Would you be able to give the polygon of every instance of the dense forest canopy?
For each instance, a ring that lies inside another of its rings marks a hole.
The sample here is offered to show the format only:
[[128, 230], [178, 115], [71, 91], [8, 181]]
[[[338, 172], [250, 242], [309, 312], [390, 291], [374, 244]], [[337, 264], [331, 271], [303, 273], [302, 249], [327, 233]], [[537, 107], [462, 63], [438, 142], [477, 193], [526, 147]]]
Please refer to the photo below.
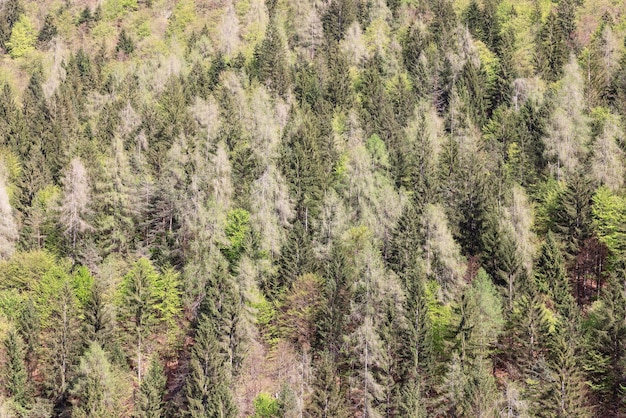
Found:
[[626, 3], [615, 0], [0, 0], [0, 415], [8, 417], [333, 417], [618, 417], [626, 415]]

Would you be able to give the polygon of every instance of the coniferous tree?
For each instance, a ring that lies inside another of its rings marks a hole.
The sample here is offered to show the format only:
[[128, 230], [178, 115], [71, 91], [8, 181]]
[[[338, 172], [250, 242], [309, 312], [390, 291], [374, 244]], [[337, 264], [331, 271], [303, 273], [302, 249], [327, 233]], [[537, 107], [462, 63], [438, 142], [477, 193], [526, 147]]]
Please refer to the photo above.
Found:
[[40, 332], [40, 319], [32, 298], [27, 299], [24, 304], [24, 305], [20, 311], [20, 315], [18, 319], [17, 328], [21, 337], [24, 342], [25, 360], [27, 362], [29, 373], [35, 369], [37, 357], [37, 350], [39, 346]]
[[317, 372], [313, 384], [313, 394], [310, 405], [307, 410], [312, 416], [327, 418], [335, 417], [340, 418], [345, 418], [349, 416], [345, 396], [343, 392], [343, 388], [337, 377], [332, 354], [324, 350], [320, 355], [316, 368]]
[[85, 313], [86, 331], [86, 337], [91, 341], [97, 341], [103, 347], [107, 347], [113, 333], [114, 325], [114, 315], [112, 307], [106, 299], [106, 289], [100, 282], [96, 282], [92, 286], [90, 294], [84, 309]]
[[145, 377], [142, 381], [138, 392], [134, 416], [142, 418], [160, 418], [164, 416], [164, 403], [163, 398], [165, 393], [166, 383], [166, 378], [164, 374], [163, 368], [156, 357], [153, 357]]
[[4, 366], [4, 371], [3, 375], [6, 391], [20, 407], [27, 407], [29, 396], [27, 384], [28, 375], [24, 361], [25, 360], [24, 345], [21, 337], [15, 329], [8, 330], [6, 339], [4, 341], [4, 347], [6, 351], [6, 362]]
[[7, 50], [6, 43], [9, 41], [13, 27], [18, 20], [20, 16], [24, 11], [22, 3], [18, 0], [8, 0], [1, 5], [0, 12], [0, 48]]
[[588, 405], [588, 396], [579, 356], [577, 352], [576, 342], [566, 338], [559, 332], [550, 344], [550, 351], [542, 374], [541, 381], [534, 390], [539, 393], [534, 396], [533, 409], [537, 417], [573, 417], [580, 418], [593, 416], [592, 412]]
[[52, 15], [48, 14], [44, 19], [44, 23], [38, 35], [37, 40], [38, 44], [42, 46], [46, 46], [57, 34], [57, 28]]
[[626, 294], [623, 281], [623, 271], [619, 276], [610, 277], [607, 287], [602, 291], [600, 298], [593, 307], [586, 322], [586, 326], [588, 335], [584, 347], [586, 352], [585, 367], [587, 375], [590, 380], [590, 386], [599, 404], [598, 413], [613, 416], [618, 416], [626, 411], [626, 404], [624, 400], [624, 389], [626, 382]]
[[120, 378], [104, 352], [98, 343], [93, 341], [81, 359], [77, 377], [71, 392], [77, 400], [72, 410], [72, 416], [80, 418], [85, 417], [94, 417], [98, 418], [123, 416], [122, 403], [129, 394], [124, 392], [129, 389]]
[[157, 299], [155, 286], [158, 279], [158, 273], [149, 260], [142, 258], [137, 261], [130, 272], [124, 278], [120, 290], [121, 302], [119, 308], [120, 317], [130, 337], [134, 342], [136, 354], [136, 362], [137, 378], [141, 383], [143, 372], [143, 365], [144, 341], [150, 330], [156, 321], [156, 307]]
[[539, 73], [548, 81], [553, 82], [559, 79], [563, 72], [563, 67], [568, 57], [567, 38], [559, 22], [558, 15], [552, 12], [548, 16], [546, 22], [542, 25], [541, 29], [538, 33], [536, 42], [537, 48], [536, 59], [536, 67]]
[[535, 278], [537, 285], [538, 291], [548, 296], [555, 304], [556, 311], [566, 322], [574, 319], [576, 309], [575, 302], [565, 267], [565, 262], [557, 242], [551, 232], [546, 235], [546, 240], [542, 245], [535, 272]]
[[237, 416], [237, 410], [230, 391], [230, 376], [224, 352], [220, 346], [217, 335], [209, 317], [202, 315], [199, 320], [190, 363], [190, 371], [185, 386], [185, 395], [187, 406], [186, 416], [197, 418], [233, 418]]
[[291, 82], [288, 69], [284, 42], [277, 26], [278, 23], [276, 19], [272, 19], [267, 27], [265, 37], [255, 52], [255, 70], [258, 76], [259, 80], [265, 83], [271, 91], [283, 96], [287, 93]]

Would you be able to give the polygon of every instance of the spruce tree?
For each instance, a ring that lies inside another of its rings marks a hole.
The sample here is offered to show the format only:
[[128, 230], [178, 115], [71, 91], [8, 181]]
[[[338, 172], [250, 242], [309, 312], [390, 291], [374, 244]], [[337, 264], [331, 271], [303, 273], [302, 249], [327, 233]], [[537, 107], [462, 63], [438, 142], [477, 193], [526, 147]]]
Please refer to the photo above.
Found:
[[307, 409], [311, 416], [323, 418], [346, 418], [349, 416], [343, 387], [338, 379], [332, 354], [326, 351], [322, 351], [316, 365], [316, 375], [313, 384], [313, 393], [310, 405]]
[[156, 321], [156, 310], [155, 306], [157, 302], [155, 284], [158, 279], [158, 273], [149, 260], [142, 258], [137, 261], [129, 273], [124, 277], [120, 291], [121, 296], [119, 309], [120, 317], [129, 336], [135, 341], [134, 345], [136, 350], [136, 367], [138, 380], [142, 381], [143, 363], [144, 341]]
[[624, 286], [624, 272], [620, 271], [618, 276], [611, 277], [598, 302], [592, 306], [586, 324], [587, 334], [584, 348], [586, 353], [585, 364], [586, 373], [590, 381], [590, 386], [599, 403], [598, 416], [617, 416], [626, 413], [626, 400], [624, 396], [626, 385], [626, 290]]
[[594, 416], [588, 405], [588, 395], [579, 354], [577, 351], [576, 342], [566, 337], [559, 331], [550, 344], [550, 351], [540, 381], [535, 389], [536, 393], [533, 397], [533, 410], [537, 417], [562, 417], [585, 418]]
[[138, 391], [134, 416], [140, 418], [159, 418], [164, 417], [164, 403], [163, 398], [165, 393], [166, 383], [166, 378], [164, 374], [163, 368], [156, 357], [153, 357], [151, 361], [150, 366], [146, 375], [142, 381]]
[[8, 393], [19, 406], [23, 407], [27, 406], [29, 397], [27, 387], [28, 375], [24, 361], [25, 360], [24, 345], [21, 337], [15, 329], [10, 329], [4, 342], [4, 347], [6, 351], [6, 362], [4, 366], [4, 371], [3, 375], [5, 387]]
[[538, 290], [554, 302], [557, 313], [567, 322], [574, 319], [576, 314], [576, 306], [571, 287], [565, 268], [565, 262], [556, 240], [551, 232], [548, 232], [545, 242], [541, 246], [540, 254], [535, 271], [535, 278]]
[[0, 48], [5, 49], [7, 48], [6, 44], [9, 40], [13, 26], [18, 21], [20, 16], [24, 11], [23, 7], [20, 0], [9, 0], [0, 5]]
[[237, 418], [237, 410], [230, 391], [230, 372], [227, 366], [224, 352], [219, 343], [215, 329], [208, 316], [202, 315], [199, 319], [190, 362], [190, 371], [187, 378], [184, 391], [187, 405], [186, 416], [194, 418]]

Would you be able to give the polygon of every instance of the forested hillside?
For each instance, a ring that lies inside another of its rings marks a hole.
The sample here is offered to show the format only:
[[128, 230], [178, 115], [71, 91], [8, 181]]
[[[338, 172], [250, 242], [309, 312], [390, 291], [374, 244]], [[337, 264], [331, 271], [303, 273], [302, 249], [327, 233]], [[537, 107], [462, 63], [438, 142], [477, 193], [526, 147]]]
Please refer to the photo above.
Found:
[[386, 417], [624, 417], [626, 411], [626, 3], [615, 0], [0, 0], [0, 417]]

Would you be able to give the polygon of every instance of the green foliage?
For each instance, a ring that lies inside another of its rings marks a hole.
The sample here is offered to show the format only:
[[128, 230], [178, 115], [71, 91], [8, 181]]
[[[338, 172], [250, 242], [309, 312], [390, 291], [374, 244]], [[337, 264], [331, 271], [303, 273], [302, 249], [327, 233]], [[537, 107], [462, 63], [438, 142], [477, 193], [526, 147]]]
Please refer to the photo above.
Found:
[[6, 50], [7, 46], [6, 43], [8, 42], [12, 33], [12, 29], [21, 17], [24, 11], [23, 3], [19, 0], [8, 0], [1, 5], [0, 12], [0, 47]]
[[136, 403], [134, 416], [140, 418], [160, 418], [164, 416], [164, 403], [163, 399], [165, 392], [167, 380], [164, 374], [163, 368], [158, 359], [154, 357], [151, 361], [147, 374], [141, 383], [138, 394]]
[[171, 17], [169, 20], [167, 31], [169, 35], [178, 36], [183, 35], [185, 29], [191, 25], [196, 18], [195, 6], [195, 2], [191, 0], [181, 0], [176, 3]]
[[97, 342], [93, 341], [81, 359], [77, 377], [71, 392], [77, 401], [72, 411], [72, 417], [94, 417], [101, 418], [123, 416], [122, 403], [128, 395], [128, 386], [115, 368], [110, 363], [105, 353]]
[[555, 303], [556, 311], [562, 316], [562, 320], [565, 324], [572, 319], [575, 312], [575, 301], [573, 297], [570, 283], [565, 270], [565, 261], [557, 242], [553, 234], [549, 232], [546, 236], [546, 240], [542, 245], [535, 272], [535, 280], [538, 291], [548, 296], [550, 300]]
[[247, 0], [214, 4], [199, 1], [107, 0], [95, 2], [0, 0], [0, 50], [6, 54], [0, 73], [0, 331], [3, 340], [1, 416], [162, 416], [235, 417], [242, 413], [256, 416], [365, 417], [617, 416], [626, 414], [624, 334], [625, 179], [626, 57], [623, 46], [626, 6], [617, 1], [541, 0], [332, 0], [320, 3]]
[[280, 408], [278, 400], [274, 398], [268, 393], [261, 393], [255, 397], [253, 404], [255, 411], [253, 418], [272, 418], [282, 416], [279, 413]]
[[619, 195], [614, 194], [606, 187], [603, 186], [598, 189], [593, 197], [592, 213], [593, 213], [594, 228], [598, 236], [599, 240], [607, 246], [612, 256], [613, 261], [618, 263], [626, 250], [625, 244], [626, 232], [626, 199]]
[[45, 45], [53, 39], [57, 34], [57, 28], [52, 15], [48, 14], [45, 18], [44, 23], [38, 34], [37, 39], [37, 43], [40, 45]]
[[225, 353], [221, 350], [214, 327], [209, 318], [204, 315], [200, 317], [197, 330], [190, 363], [190, 372], [184, 387], [187, 406], [186, 416], [197, 418], [207, 418], [217, 416], [227, 418], [237, 416], [237, 409], [229, 389], [230, 379], [226, 366]]
[[161, 320], [169, 325], [173, 325], [175, 320], [182, 311], [180, 274], [171, 267], [165, 267], [154, 283], [154, 291], [156, 302], [155, 308], [158, 316]]
[[25, 359], [24, 345], [21, 338], [15, 329], [10, 329], [4, 342], [4, 347], [6, 351], [6, 361], [4, 368], [3, 378], [5, 383], [5, 387], [8, 393], [18, 405], [25, 408], [28, 404], [29, 397], [27, 385], [28, 376], [24, 361]]
[[34, 51], [37, 37], [34, 27], [30, 20], [26, 15], [22, 15], [13, 27], [10, 38], [6, 44], [7, 47], [12, 58], [17, 58], [22, 57]]
[[130, 12], [138, 9], [138, 0], [106, 0], [103, 4], [103, 8], [104, 16], [108, 19], [116, 19], [121, 18], [125, 15]]
[[242, 255], [249, 240], [250, 228], [250, 213], [243, 209], [235, 209], [228, 212], [227, 217], [227, 223], [225, 229], [225, 234], [230, 244], [223, 250], [226, 257], [233, 266], [236, 265]]
[[117, 53], [121, 53], [127, 56], [133, 53], [135, 47], [134, 42], [130, 36], [123, 28], [119, 36], [115, 51], [116, 50]]
[[389, 165], [389, 158], [385, 144], [378, 135], [374, 134], [367, 141], [366, 146], [371, 155], [372, 159], [377, 166], [383, 168], [387, 168]]

